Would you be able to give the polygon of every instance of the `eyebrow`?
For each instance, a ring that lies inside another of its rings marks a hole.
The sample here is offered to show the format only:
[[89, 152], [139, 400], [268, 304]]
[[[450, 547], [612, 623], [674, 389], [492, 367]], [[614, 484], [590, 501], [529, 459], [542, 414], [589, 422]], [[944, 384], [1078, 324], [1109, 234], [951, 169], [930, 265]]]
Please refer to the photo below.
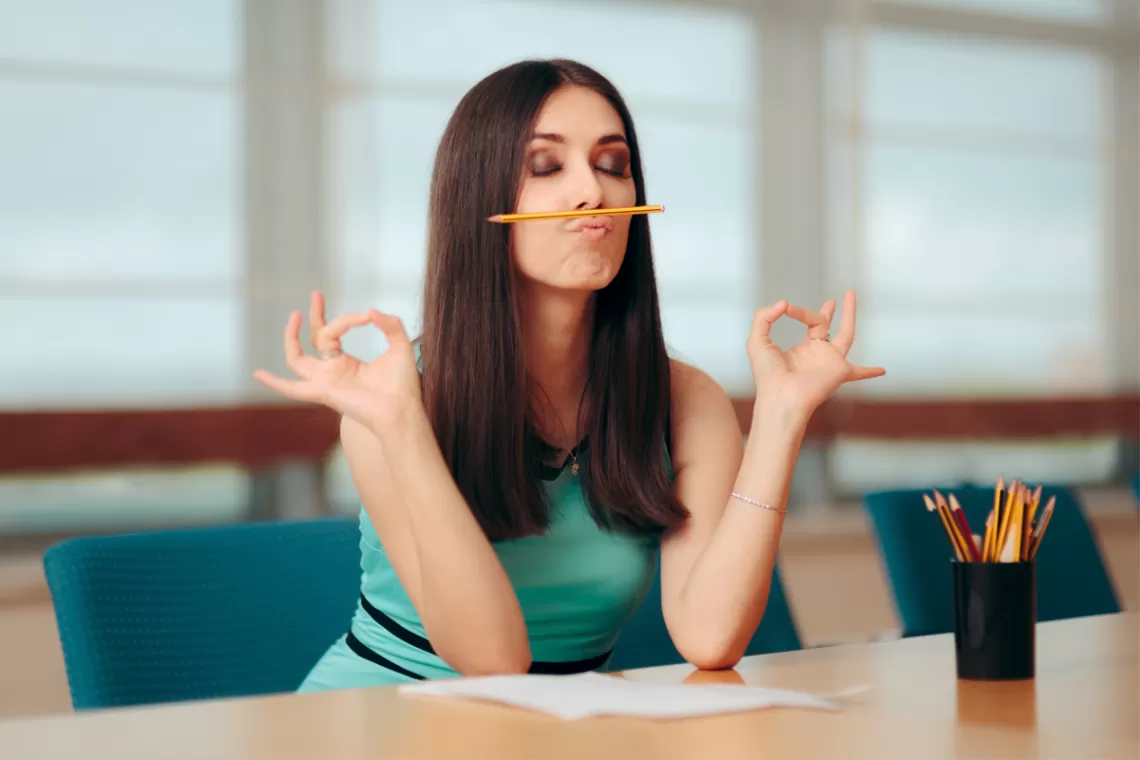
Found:
[[[565, 137], [560, 134], [554, 133], [536, 133], [532, 135], [532, 140], [544, 140], [561, 144], [566, 142]], [[617, 143], [626, 144], [627, 140], [622, 134], [615, 133], [604, 135], [597, 140], [597, 144], [604, 145]]]

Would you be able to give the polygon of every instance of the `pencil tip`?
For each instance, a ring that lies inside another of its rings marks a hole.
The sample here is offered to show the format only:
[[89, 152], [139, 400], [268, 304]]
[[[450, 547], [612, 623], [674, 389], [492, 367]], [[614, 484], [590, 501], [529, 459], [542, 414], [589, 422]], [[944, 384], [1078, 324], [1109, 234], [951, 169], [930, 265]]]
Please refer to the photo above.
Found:
[[491, 215], [487, 220], [490, 222], [501, 223], [503, 219], [503, 215], [501, 214]]

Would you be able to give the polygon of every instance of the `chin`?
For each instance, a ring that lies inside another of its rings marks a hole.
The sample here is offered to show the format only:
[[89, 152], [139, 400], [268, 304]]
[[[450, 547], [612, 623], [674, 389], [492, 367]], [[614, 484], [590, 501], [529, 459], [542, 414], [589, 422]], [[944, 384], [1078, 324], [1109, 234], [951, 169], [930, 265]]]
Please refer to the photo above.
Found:
[[595, 252], [591, 251], [574, 257], [564, 269], [560, 285], [567, 289], [596, 291], [607, 287], [612, 281], [616, 275], [620, 265], [620, 261], [615, 261], [614, 257], [602, 252]]
[[583, 292], [597, 292], [606, 288], [613, 280], [612, 276], [589, 278], [573, 283], [568, 283], [565, 289]]

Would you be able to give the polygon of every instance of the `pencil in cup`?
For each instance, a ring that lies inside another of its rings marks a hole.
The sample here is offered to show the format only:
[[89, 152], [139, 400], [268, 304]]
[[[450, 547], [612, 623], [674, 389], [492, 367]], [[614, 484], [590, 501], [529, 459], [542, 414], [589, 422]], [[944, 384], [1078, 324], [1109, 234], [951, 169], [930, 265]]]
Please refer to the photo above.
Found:
[[924, 494], [923, 499], [928, 511], [937, 513], [946, 533], [955, 557], [961, 562], [970, 561], [970, 551], [967, 545], [967, 540], [963, 540], [960, 526], [950, 514], [948, 509], [944, 503], [937, 504], [928, 496]]
[[991, 561], [995, 562], [1001, 561], [1006, 549], [1010, 524], [1013, 515], [1015, 503], [1020, 492], [1021, 485], [1019, 481], [1014, 480], [1006, 491], [1004, 504], [1001, 509], [1001, 517], [999, 521]]
[[991, 561], [996, 543], [996, 536], [1000, 521], [1000, 508], [1006, 489], [1004, 477], [1000, 477], [995, 488], [993, 506], [990, 514], [985, 523], [985, 538], [983, 550], [983, 561]]
[[[961, 533], [965, 541], [968, 545], [970, 560], [979, 562], [982, 561], [980, 546], [974, 542], [975, 537], [971, 531], [964, 512], [954, 494], [951, 493], [949, 497], [949, 503], [947, 507], [958, 525], [961, 529]], [[939, 501], [943, 501], [941, 495], [936, 491]]]
[[938, 513], [954, 554], [951, 564], [955, 651], [957, 674], [962, 679], [996, 680], [1034, 678], [1035, 672], [1036, 569], [1033, 559], [1054, 508], [1053, 499], [1038, 513], [1041, 489], [1032, 492], [1016, 479], [1007, 486], [1003, 476], [995, 487], [992, 508], [985, 522], [984, 537], [973, 536], [964, 511], [954, 493], [945, 497], [937, 490], [923, 497], [927, 510]]
[[1007, 487], [1003, 476], [995, 486], [993, 507], [985, 522], [984, 532], [979, 536], [972, 533], [964, 511], [952, 492], [947, 500], [938, 490], [933, 490], [934, 498], [924, 494], [923, 499], [928, 511], [937, 513], [949, 540], [955, 558], [960, 562], [1010, 563], [1033, 561], [1055, 507], [1055, 497], [1051, 497], [1045, 508], [1037, 509], [1043, 493], [1040, 485], [1032, 492], [1020, 481], [1014, 480]]
[[665, 212], [664, 205], [644, 205], [640, 206], [605, 209], [588, 209], [544, 212], [499, 214], [488, 217], [488, 221], [496, 223], [513, 223], [517, 222], [586, 217], [633, 215]]
[[1047, 528], [1055, 509], [1056, 497], [1052, 496], [1049, 500], [1042, 512], [1041, 516], [1033, 530], [1029, 544], [1028, 555], [1028, 560], [1033, 560], [1038, 550], [1044, 533]]

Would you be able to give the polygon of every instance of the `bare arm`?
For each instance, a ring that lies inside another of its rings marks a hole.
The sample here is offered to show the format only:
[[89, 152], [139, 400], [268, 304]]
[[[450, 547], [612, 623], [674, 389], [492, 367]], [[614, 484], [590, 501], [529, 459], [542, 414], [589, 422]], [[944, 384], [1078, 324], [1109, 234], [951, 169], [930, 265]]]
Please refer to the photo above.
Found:
[[365, 508], [398, 575], [421, 618], [428, 637], [439, 656], [464, 675], [527, 672], [531, 657], [525, 624], [514, 589], [495, 552], [455, 484], [441, 454], [426, 416], [420, 410], [398, 425], [387, 425], [381, 434], [347, 418], [342, 423], [342, 436], [346, 457]]
[[739, 425], [731, 403], [721, 387], [701, 371], [677, 364], [674, 371], [673, 440], [676, 494], [690, 511], [690, 520], [664, 539], [662, 550], [662, 602], [666, 623], [678, 651], [690, 662], [703, 669], [731, 668], [742, 656], [765, 610], [784, 515], [733, 499], [729, 494], [734, 490], [781, 508], [785, 501], [804, 428], [800, 421], [777, 413], [756, 415], [747, 447], [742, 445]]
[[[460, 493], [444, 461], [424, 411], [414, 350], [399, 319], [374, 311], [345, 314], [326, 324], [323, 295], [314, 291], [310, 301], [310, 339], [320, 358], [306, 355], [300, 342], [301, 313], [290, 314], [283, 336], [286, 360], [297, 379], [289, 380], [258, 369], [254, 377], [273, 390], [297, 400], [322, 404], [342, 414], [341, 437], [352, 474], [367, 512], [399, 578], [419, 614], [434, 649], [445, 662], [463, 674], [526, 672], [531, 659], [525, 623], [514, 589], [492, 547]], [[342, 350], [341, 338], [348, 330], [372, 325], [386, 336], [389, 350], [371, 362], [362, 362]]]
[[[676, 363], [673, 375], [673, 437], [677, 495], [690, 511], [690, 519], [662, 542], [662, 606], [667, 626], [680, 653], [698, 667], [709, 669], [733, 667], [743, 654], [766, 608], [787, 496], [806, 425], [815, 409], [843, 383], [882, 376], [883, 368], [854, 366], [845, 360], [855, 333], [855, 294], [846, 293], [841, 328], [832, 340], [828, 333], [837, 303], [829, 300], [818, 313], [781, 302], [757, 312], [748, 348], [757, 388], [749, 441], [743, 452], [735, 413], [723, 390], [702, 372]], [[786, 315], [809, 326], [806, 338], [787, 352], [769, 341], [771, 324]], [[733, 491], [774, 508], [765, 508], [731, 497]]]

